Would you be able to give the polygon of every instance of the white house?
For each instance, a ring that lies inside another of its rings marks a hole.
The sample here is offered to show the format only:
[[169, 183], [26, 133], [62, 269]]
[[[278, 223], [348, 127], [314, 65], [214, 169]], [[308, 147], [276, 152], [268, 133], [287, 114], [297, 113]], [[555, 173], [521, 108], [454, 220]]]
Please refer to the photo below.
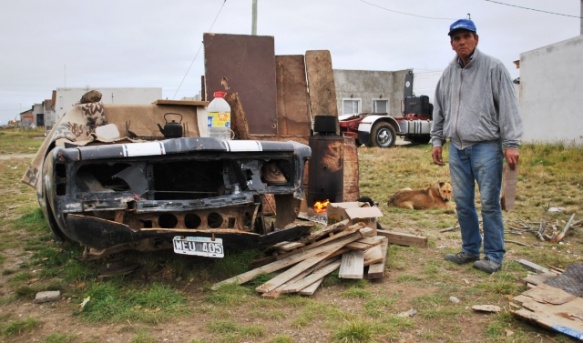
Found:
[[561, 142], [583, 146], [583, 35], [520, 54], [520, 108], [524, 126], [524, 132], [523, 141], [533, 143], [554, 143]]

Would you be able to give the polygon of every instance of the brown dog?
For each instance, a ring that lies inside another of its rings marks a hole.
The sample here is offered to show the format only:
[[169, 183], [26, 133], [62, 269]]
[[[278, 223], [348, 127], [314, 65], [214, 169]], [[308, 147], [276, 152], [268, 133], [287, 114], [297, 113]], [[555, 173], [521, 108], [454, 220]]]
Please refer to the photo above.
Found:
[[427, 188], [414, 190], [409, 188], [403, 189], [395, 193], [388, 201], [388, 206], [393, 206], [403, 208], [422, 210], [429, 209], [444, 209], [451, 210], [452, 208], [449, 203], [452, 197], [453, 192], [451, 183], [440, 181], [429, 185]]

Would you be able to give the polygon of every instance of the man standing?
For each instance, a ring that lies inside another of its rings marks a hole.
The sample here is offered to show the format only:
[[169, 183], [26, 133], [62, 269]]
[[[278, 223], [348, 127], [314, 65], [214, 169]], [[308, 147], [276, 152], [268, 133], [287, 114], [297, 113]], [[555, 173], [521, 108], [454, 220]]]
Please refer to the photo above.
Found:
[[[474, 22], [468, 19], [461, 19], [451, 24], [449, 33], [451, 45], [457, 56], [444, 71], [436, 87], [431, 135], [433, 163], [443, 166], [442, 145], [449, 139], [449, 163], [458, 219], [461, 229], [462, 247], [459, 253], [446, 255], [445, 260], [460, 264], [474, 262], [474, 267], [488, 273], [500, 270], [505, 252], [504, 241], [504, 229], [500, 198], [502, 182], [503, 160], [505, 159], [511, 169], [515, 169], [518, 163], [519, 153], [518, 149], [522, 135], [522, 122], [519, 114], [516, 94], [509, 73], [500, 61], [479, 51], [477, 47], [479, 39]], [[480, 232], [480, 224], [475, 203], [475, 182], [479, 188], [483, 226], [483, 240]], [[485, 258], [480, 261], [480, 250], [483, 241]]]

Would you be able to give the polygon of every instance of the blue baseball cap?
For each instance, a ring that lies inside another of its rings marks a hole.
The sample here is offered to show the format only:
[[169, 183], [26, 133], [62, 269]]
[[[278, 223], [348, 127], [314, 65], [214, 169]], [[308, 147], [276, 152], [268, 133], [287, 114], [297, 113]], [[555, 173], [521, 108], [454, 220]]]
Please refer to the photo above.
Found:
[[477, 34], [477, 30], [475, 25], [473, 21], [469, 19], [459, 19], [452, 24], [450, 25], [450, 29], [448, 35], [452, 36], [451, 35], [454, 31], [459, 30], [466, 30], [471, 31]]

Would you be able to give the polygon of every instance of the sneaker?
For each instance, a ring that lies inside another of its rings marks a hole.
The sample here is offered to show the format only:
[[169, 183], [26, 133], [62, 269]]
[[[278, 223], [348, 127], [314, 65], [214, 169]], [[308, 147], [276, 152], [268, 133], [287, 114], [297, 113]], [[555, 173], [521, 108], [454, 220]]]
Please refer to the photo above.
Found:
[[499, 263], [494, 262], [488, 259], [488, 256], [483, 259], [475, 262], [473, 266], [478, 269], [487, 273], [491, 274], [501, 269], [501, 264]]
[[456, 254], [449, 254], [445, 255], [444, 259], [448, 261], [453, 262], [459, 265], [468, 263], [476, 261], [478, 261], [480, 257], [477, 255], [470, 254], [462, 251]]

